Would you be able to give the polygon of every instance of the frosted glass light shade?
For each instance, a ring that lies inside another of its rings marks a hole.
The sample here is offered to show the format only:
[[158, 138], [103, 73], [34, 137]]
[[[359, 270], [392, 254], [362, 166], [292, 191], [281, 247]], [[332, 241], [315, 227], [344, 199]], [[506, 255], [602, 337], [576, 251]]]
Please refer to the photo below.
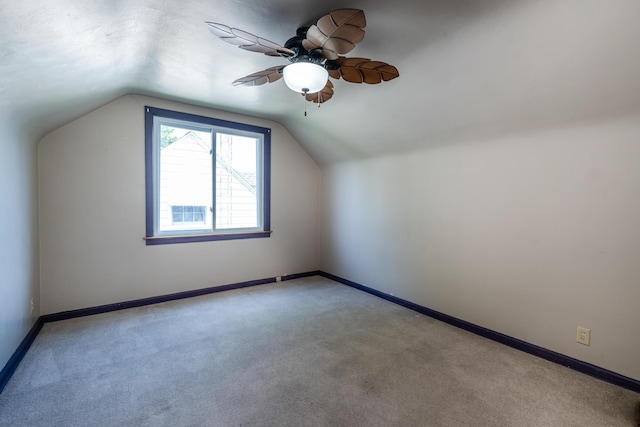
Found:
[[299, 93], [304, 93], [305, 91], [309, 93], [314, 93], [319, 91], [325, 87], [328, 77], [328, 71], [320, 65], [308, 62], [296, 62], [286, 66], [283, 71], [283, 75], [286, 85], [292, 90]]

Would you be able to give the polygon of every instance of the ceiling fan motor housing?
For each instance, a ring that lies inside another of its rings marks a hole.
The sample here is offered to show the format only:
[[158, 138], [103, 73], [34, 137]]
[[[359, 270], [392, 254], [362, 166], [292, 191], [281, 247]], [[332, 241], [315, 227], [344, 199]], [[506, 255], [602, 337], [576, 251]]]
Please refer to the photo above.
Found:
[[325, 59], [322, 54], [322, 49], [320, 48], [309, 51], [303, 47], [302, 41], [306, 39], [307, 31], [309, 27], [301, 27], [297, 29], [295, 36], [286, 41], [284, 47], [297, 53], [293, 56], [288, 56], [287, 58], [291, 63], [302, 62], [308, 62], [320, 65], [323, 65]]

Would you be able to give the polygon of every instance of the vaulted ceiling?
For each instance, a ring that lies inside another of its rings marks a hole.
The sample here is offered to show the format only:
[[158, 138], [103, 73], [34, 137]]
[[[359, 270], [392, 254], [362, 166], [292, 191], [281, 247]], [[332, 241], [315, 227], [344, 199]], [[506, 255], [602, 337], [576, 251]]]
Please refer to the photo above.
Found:
[[[22, 0], [0, 5], [0, 114], [15, 121], [37, 137], [125, 93], [141, 93], [271, 119], [283, 124], [320, 164], [473, 138], [483, 138], [559, 125], [564, 122], [618, 114], [640, 109], [640, 1], [569, 0], [565, 1], [457, 0], [376, 0], [351, 2], [298, 0], [194, 0], [186, 2], [175, 0], [106, 1], [88, 0]], [[401, 77], [378, 85], [363, 85], [334, 80], [335, 96], [319, 108], [307, 102], [308, 117], [302, 97], [287, 89], [283, 81], [257, 87], [233, 87], [232, 80], [283, 63], [287, 60], [244, 51], [217, 39], [208, 30], [204, 21], [222, 22], [284, 45], [300, 26], [312, 24], [322, 15], [342, 7], [364, 9], [367, 18], [366, 37], [349, 55], [381, 60], [397, 66]]]

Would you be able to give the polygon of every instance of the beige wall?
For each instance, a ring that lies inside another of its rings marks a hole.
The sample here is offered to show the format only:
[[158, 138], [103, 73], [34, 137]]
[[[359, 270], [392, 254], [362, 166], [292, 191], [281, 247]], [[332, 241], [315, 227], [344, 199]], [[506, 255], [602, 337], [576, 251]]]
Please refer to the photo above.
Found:
[[[2, 132], [0, 140], [0, 329], [0, 371], [18, 347], [39, 315], [38, 222], [36, 148], [36, 144], [19, 131], [13, 120], [0, 121]], [[31, 310], [31, 300], [35, 306], [32, 314]]]
[[[278, 123], [141, 96], [127, 95], [45, 136], [39, 147], [42, 310], [44, 314], [280, 275], [310, 271], [319, 268], [317, 255], [319, 167]], [[145, 246], [144, 111], [146, 105], [242, 122], [272, 128], [271, 222], [273, 233], [271, 238], [149, 246]]]
[[[511, 336], [640, 380], [640, 314], [640, 114], [629, 117], [595, 123], [577, 123], [560, 129], [486, 141], [473, 141], [338, 165], [323, 170], [322, 208], [322, 270]], [[593, 329], [589, 348], [575, 342], [577, 325]]]

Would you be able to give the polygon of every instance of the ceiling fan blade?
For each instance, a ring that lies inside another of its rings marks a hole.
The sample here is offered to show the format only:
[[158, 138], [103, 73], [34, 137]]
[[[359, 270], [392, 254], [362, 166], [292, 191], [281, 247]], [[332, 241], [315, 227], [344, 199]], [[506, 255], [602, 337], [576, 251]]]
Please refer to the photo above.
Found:
[[232, 28], [223, 24], [207, 22], [206, 23], [211, 32], [225, 42], [236, 45], [242, 49], [271, 56], [292, 56], [296, 53], [280, 45], [242, 30], [236, 28]]
[[339, 66], [340, 75], [346, 82], [359, 83], [375, 84], [391, 80], [399, 76], [399, 73], [396, 67], [381, 61], [375, 61], [365, 58], [349, 58], [341, 57], [336, 60], [331, 62], [330, 65]]
[[306, 38], [302, 43], [304, 48], [309, 51], [320, 48], [323, 50], [323, 55], [328, 59], [337, 59], [339, 54], [345, 54], [352, 50], [364, 37], [365, 33], [363, 29], [366, 25], [366, 19], [363, 11], [358, 9], [339, 9], [328, 14], [320, 18], [316, 25], [312, 25], [307, 32]]
[[319, 104], [323, 103], [331, 99], [334, 93], [333, 86], [332, 82], [328, 80], [326, 85], [321, 91], [314, 93], [305, 95], [305, 99], [310, 102], [313, 102]]
[[272, 83], [278, 80], [283, 76], [282, 72], [283, 66], [275, 66], [249, 75], [235, 80], [233, 83], [234, 86], [257, 86], [262, 85], [268, 83]]
[[340, 69], [338, 68], [334, 69], [328, 69], [329, 76], [332, 78], [336, 79], [340, 79], [341, 75]]

